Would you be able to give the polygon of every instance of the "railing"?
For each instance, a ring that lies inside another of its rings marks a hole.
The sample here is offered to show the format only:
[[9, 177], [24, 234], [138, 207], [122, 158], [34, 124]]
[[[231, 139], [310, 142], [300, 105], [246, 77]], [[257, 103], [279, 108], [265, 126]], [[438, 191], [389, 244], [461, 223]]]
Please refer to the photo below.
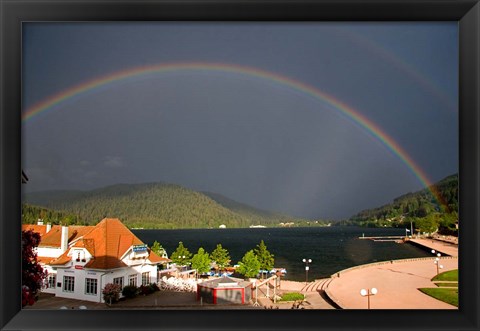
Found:
[[[365, 268], [378, 265], [400, 263], [417, 261], [426, 260], [433, 260], [437, 257], [423, 257], [421, 258], [414, 258], [402, 259], [383, 261], [360, 265], [345, 269], [342, 270], [331, 275], [332, 278], [338, 277], [342, 274], [353, 270]], [[448, 256], [442, 256], [441, 259], [458, 259], [458, 257]]]

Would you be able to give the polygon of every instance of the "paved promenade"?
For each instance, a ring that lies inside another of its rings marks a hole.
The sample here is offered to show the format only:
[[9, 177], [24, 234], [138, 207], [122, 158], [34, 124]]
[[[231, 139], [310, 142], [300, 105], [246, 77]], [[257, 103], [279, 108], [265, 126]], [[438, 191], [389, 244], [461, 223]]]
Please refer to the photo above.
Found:
[[[377, 288], [378, 293], [370, 298], [371, 309], [458, 309], [456, 307], [435, 299], [419, 291], [418, 288], [437, 288], [431, 280], [438, 272], [433, 258], [426, 258], [403, 260], [397, 260], [385, 263], [372, 264], [349, 269], [339, 272], [329, 284], [326, 290], [326, 294], [343, 309], [367, 309], [367, 297], [360, 296], [360, 289], [366, 289]], [[420, 242], [430, 249], [434, 249], [452, 256], [449, 257], [440, 257], [440, 264], [444, 267], [440, 272], [458, 269], [458, 247], [446, 243], [424, 239], [420, 239]]]
[[409, 242], [412, 242], [414, 245], [423, 246], [429, 249], [433, 249], [443, 254], [444, 255], [454, 256], [458, 257], [458, 244], [455, 244], [444, 241], [439, 240], [429, 239], [418, 238], [416, 239], [409, 239]]

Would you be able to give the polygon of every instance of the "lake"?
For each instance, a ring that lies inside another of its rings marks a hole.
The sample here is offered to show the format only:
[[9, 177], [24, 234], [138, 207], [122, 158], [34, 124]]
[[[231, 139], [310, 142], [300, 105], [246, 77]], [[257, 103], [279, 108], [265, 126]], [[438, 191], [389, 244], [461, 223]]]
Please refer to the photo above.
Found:
[[409, 244], [400, 244], [393, 242], [376, 242], [358, 239], [361, 235], [370, 236], [405, 235], [405, 229], [386, 228], [330, 227], [308, 227], [303, 228], [258, 228], [236, 229], [196, 229], [174, 230], [132, 230], [142, 241], [150, 246], [156, 240], [166, 249], [169, 256], [177, 247], [180, 240], [194, 255], [201, 246], [209, 253], [213, 251], [218, 243], [228, 250], [232, 259], [231, 264], [237, 264], [248, 250], [253, 249], [262, 239], [275, 259], [275, 267], [282, 267], [287, 269], [286, 279], [301, 281], [305, 281], [305, 264], [302, 259], [312, 259], [308, 275], [309, 280], [318, 279], [328, 277], [338, 271], [357, 265], [386, 260], [432, 256], [428, 252]]

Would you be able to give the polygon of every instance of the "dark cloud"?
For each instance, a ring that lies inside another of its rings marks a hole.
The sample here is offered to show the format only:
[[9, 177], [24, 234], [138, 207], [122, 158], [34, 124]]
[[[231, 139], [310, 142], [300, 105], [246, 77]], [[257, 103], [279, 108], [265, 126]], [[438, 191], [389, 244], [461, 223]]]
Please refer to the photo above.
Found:
[[[337, 109], [299, 88], [293, 88], [275, 81], [238, 73], [204, 70], [145, 75], [103, 86], [68, 99], [23, 124], [23, 163], [30, 179], [27, 190], [60, 189], [89, 189], [110, 184], [160, 181], [176, 183], [193, 189], [214, 192], [257, 207], [313, 218], [344, 218], [363, 209], [379, 206], [402, 194], [421, 189], [423, 184], [400, 158], [367, 130]], [[35, 103], [70, 87], [108, 74], [144, 65], [185, 61], [198, 61], [249, 66], [294, 79], [330, 95], [350, 106], [380, 127], [398, 143], [432, 180], [438, 180], [458, 171], [458, 150], [457, 113], [445, 100], [457, 100], [457, 25], [453, 23], [318, 24], [204, 23], [75, 23], [69, 24], [27, 23], [24, 30], [24, 103], [27, 108]]]

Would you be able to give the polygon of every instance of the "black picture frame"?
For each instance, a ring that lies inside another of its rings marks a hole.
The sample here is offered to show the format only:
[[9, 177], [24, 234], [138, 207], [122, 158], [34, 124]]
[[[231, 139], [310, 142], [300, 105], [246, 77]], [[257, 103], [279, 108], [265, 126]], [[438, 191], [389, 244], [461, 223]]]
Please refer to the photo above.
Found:
[[[0, 0], [1, 22], [1, 44], [0, 183], [0, 210], [1, 214], [0, 233], [0, 302], [1, 316], [0, 323], [2, 330], [102, 330], [106, 329], [125, 330], [195, 330], [199, 329], [242, 330], [351, 329], [370, 330], [374, 329], [449, 330], [478, 330], [480, 325], [479, 304], [479, 218], [480, 124], [479, 107], [480, 85], [479, 81], [480, 63], [480, 4], [473, 0], [407, 0], [376, 1], [368, 0], [306, 1], [302, 0], [242, 1], [181, 0], [171, 1], [152, 0], [146, 1], [125, 0], [117, 1]], [[459, 143], [460, 230], [460, 309], [451, 311], [421, 310], [371, 310], [334, 310], [330, 311], [312, 310], [295, 311], [275, 310], [209, 310], [119, 311], [85, 310], [63, 311], [21, 310], [20, 246], [21, 152], [21, 23], [28, 21], [141, 21], [145, 20], [219, 21], [459, 21], [460, 74], [459, 85]]]

